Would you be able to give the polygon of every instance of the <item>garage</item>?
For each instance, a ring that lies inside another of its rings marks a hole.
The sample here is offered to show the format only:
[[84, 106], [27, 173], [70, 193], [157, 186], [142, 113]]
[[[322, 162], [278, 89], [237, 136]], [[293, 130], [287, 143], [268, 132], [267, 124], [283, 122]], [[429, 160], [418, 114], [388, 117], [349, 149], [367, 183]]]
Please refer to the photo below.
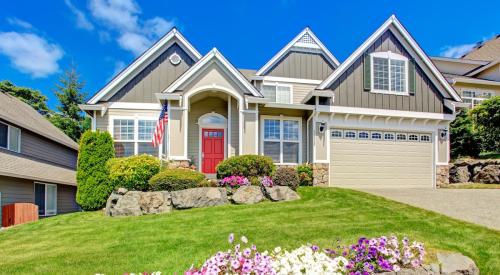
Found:
[[332, 129], [330, 140], [330, 186], [354, 188], [433, 188], [433, 172], [434, 170], [432, 133], [401, 132], [393, 131], [349, 129]]

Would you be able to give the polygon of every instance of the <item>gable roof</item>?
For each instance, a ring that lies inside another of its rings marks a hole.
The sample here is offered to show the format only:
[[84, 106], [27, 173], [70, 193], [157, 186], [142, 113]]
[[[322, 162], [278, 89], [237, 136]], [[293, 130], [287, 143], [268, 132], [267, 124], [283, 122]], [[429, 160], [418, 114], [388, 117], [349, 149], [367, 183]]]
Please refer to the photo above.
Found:
[[254, 96], [258, 97], [262, 97], [259, 91], [249, 82], [245, 76], [230, 63], [215, 47], [210, 52], [203, 57], [170, 85], [161, 93], [171, 93], [178, 89], [181, 85], [188, 81], [191, 77], [195, 75], [199, 72], [204, 68], [206, 64], [213, 60], [220, 62], [225, 70], [231, 75], [234, 79], [238, 83]]
[[319, 85], [317, 89], [324, 90], [335, 82], [358, 58], [362, 56], [364, 52], [368, 50], [369, 46], [384, 33], [389, 30], [390, 26], [394, 26], [408, 43], [422, 61], [425, 66], [430, 70], [437, 80], [452, 97], [455, 100], [460, 102], [461, 98], [446, 80], [429, 58], [398, 20], [395, 15], [391, 15], [377, 30], [354, 51], [334, 72]]
[[493, 60], [500, 59], [500, 34], [488, 40], [479, 42], [469, 52], [465, 54], [460, 58], [464, 59], [472, 59], [489, 61]]
[[488, 64], [478, 68], [471, 71], [464, 75], [471, 77], [476, 75], [483, 71], [492, 67], [496, 65], [500, 64], [500, 59], [492, 61]]
[[335, 68], [339, 67], [339, 62], [336, 58], [317, 37], [311, 30], [309, 27], [307, 27], [302, 31], [284, 47], [263, 66], [256, 74], [257, 76], [261, 76], [267, 72], [271, 68], [281, 60], [290, 50], [295, 49], [306, 49], [320, 51], [325, 56], [327, 61]]
[[0, 114], [0, 118], [13, 125], [14, 126], [23, 128], [63, 145], [72, 149], [78, 150], [78, 144], [75, 142], [30, 106], [22, 101], [10, 95], [5, 93], [0, 90]]
[[117, 75], [105, 86], [94, 95], [88, 102], [88, 104], [95, 104], [105, 96], [110, 93], [114, 93], [123, 86], [127, 79], [131, 79], [137, 75], [140, 71], [159, 55], [163, 52], [165, 46], [175, 38], [180, 42], [179, 47], [180, 45], [195, 62], [201, 58], [201, 54], [192, 46], [176, 28], [172, 28], [172, 29], [142, 54], [132, 63], [124, 69]]

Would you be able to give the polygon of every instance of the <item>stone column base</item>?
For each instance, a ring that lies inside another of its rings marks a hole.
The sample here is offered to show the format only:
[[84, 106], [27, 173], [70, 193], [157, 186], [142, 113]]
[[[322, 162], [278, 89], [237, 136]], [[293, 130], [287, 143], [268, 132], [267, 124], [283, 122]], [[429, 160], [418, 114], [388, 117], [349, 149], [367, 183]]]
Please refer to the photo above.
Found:
[[317, 186], [328, 187], [329, 185], [329, 164], [327, 163], [314, 163], [312, 164], [313, 174], [313, 186]]
[[449, 165], [436, 165], [436, 188], [445, 187], [449, 184]]
[[183, 168], [191, 168], [190, 161], [188, 160], [164, 160], [163, 163], [166, 167], [170, 169]]

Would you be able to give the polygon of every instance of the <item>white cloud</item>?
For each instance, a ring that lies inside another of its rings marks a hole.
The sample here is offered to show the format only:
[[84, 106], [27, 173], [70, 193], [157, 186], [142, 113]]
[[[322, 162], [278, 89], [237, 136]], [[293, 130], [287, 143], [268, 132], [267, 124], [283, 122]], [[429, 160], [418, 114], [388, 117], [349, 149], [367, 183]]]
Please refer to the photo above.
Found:
[[78, 28], [86, 30], [93, 30], [94, 28], [93, 24], [89, 21], [84, 12], [75, 7], [71, 1], [72, 0], [65, 0], [65, 3], [73, 14], [76, 16], [76, 24]]
[[89, 4], [89, 8], [92, 14], [96, 19], [100, 20], [107, 25], [112, 28], [114, 28], [121, 32], [126, 31], [138, 31], [138, 15], [140, 12], [138, 5], [132, 0], [91, 0]]
[[128, 50], [132, 52], [136, 55], [138, 55], [145, 51], [149, 46], [151, 42], [144, 36], [136, 33], [130, 32], [125, 32], [127, 33], [123, 33], [118, 39], [118, 42], [121, 48]]
[[446, 46], [441, 49], [440, 57], [441, 56], [452, 58], [459, 58], [470, 51], [476, 44], [474, 43], [472, 44], [465, 44], [453, 46]]
[[33, 29], [33, 26], [29, 23], [20, 19], [19, 19], [15, 17], [10, 17], [6, 19], [9, 24], [14, 26], [19, 27], [26, 29]]
[[35, 78], [40, 78], [45, 77], [58, 71], [59, 67], [58, 62], [63, 56], [63, 51], [58, 45], [50, 43], [43, 38], [35, 34], [29, 33], [7, 32], [0, 32], [0, 53], [8, 57], [13, 67], [24, 73], [28, 73]]
[[153, 18], [145, 21], [143, 29], [145, 33], [146, 33], [152, 36], [156, 36], [159, 37], [163, 35], [173, 27], [174, 27], [174, 22], [172, 21], [168, 21], [162, 18], [158, 17]]

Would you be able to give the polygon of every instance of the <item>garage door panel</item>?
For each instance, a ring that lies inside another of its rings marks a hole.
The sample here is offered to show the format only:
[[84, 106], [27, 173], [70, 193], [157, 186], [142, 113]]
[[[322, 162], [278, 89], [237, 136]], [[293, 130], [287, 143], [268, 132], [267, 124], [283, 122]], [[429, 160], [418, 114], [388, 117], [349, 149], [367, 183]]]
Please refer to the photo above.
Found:
[[396, 141], [345, 139], [331, 139], [330, 166], [330, 186], [362, 188], [391, 187], [400, 188], [433, 187], [433, 144], [429, 142], [409, 141], [402, 142]]

